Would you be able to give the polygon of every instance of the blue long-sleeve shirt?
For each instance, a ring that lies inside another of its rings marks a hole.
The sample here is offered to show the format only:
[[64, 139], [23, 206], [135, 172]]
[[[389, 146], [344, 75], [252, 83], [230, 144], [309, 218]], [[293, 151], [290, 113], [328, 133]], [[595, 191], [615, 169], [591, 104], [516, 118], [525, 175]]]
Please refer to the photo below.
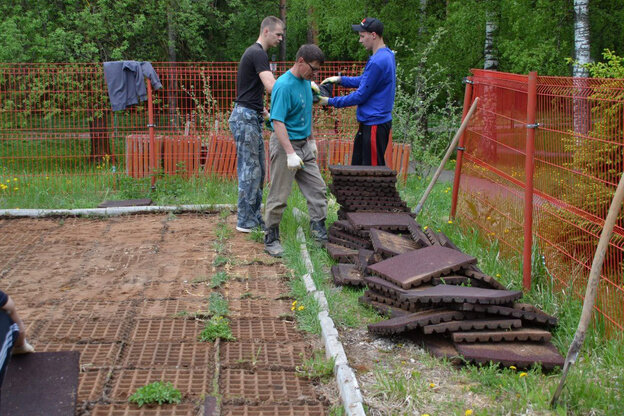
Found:
[[394, 54], [388, 47], [378, 49], [369, 59], [361, 76], [355, 77], [341, 76], [341, 86], [349, 88], [357, 88], [357, 90], [345, 96], [329, 98], [328, 104], [338, 108], [357, 105], [356, 116], [358, 122], [368, 125], [378, 125], [392, 120], [392, 111], [394, 103], [396, 86], [396, 66]]

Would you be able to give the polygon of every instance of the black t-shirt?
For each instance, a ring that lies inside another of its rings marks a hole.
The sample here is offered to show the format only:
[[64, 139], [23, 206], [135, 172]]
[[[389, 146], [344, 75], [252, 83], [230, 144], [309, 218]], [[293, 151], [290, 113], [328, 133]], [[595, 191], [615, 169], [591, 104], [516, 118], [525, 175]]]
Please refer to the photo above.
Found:
[[238, 67], [237, 80], [237, 96], [236, 103], [247, 108], [262, 112], [263, 108], [263, 104], [264, 86], [258, 74], [264, 71], [270, 71], [268, 56], [259, 43], [255, 44], [247, 48], [242, 56]]
[[0, 308], [4, 307], [8, 300], [8, 295], [2, 291], [0, 289]]

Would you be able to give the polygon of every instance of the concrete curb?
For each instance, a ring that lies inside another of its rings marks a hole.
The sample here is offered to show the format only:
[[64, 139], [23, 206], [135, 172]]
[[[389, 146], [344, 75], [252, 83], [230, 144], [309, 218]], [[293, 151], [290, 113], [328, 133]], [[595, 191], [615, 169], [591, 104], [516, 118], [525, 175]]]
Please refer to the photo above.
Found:
[[321, 328], [321, 335], [325, 348], [327, 358], [331, 357], [335, 359], [334, 371], [344, 409], [347, 415], [352, 416], [365, 416], [363, 405], [363, 398], [355, 375], [352, 369], [349, 367], [347, 358], [343, 347], [340, 341], [338, 332], [329, 314], [328, 305], [323, 291], [318, 291], [312, 279], [313, 267], [306, 245], [305, 235], [300, 225], [297, 230], [297, 239], [300, 244], [300, 250], [303, 257], [307, 272], [303, 277], [307, 291], [317, 299], [321, 310], [317, 315]]
[[233, 211], [237, 209], [236, 204], [208, 204], [204, 205], [188, 205], [166, 206], [140, 206], [84, 209], [10, 209], [0, 210], [0, 217], [41, 217], [74, 216], [114, 216], [141, 213], [166, 212], [186, 212], [209, 211], [218, 211], [227, 209]]

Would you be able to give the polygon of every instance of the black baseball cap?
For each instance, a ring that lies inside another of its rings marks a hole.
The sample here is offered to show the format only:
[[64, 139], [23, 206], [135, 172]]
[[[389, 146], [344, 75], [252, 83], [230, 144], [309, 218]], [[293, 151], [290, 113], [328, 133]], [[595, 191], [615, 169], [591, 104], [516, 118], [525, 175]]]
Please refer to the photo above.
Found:
[[383, 33], [383, 23], [379, 20], [375, 18], [367, 17], [360, 22], [361, 23], [356, 25], [352, 25], [352, 30], [359, 32], [372, 32], [376, 33], [381, 37]]

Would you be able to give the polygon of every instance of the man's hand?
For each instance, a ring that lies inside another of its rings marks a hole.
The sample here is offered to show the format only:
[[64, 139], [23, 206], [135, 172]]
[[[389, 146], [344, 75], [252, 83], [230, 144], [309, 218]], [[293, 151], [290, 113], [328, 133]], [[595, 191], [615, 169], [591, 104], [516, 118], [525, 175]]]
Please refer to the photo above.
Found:
[[311, 88], [314, 96], [315, 95], [320, 95], [321, 92], [319, 86], [313, 81], [311, 81]]
[[315, 140], [308, 140], [308, 144], [313, 154], [315, 159], [317, 158], [318, 152], [317, 146]]
[[303, 168], [304, 164], [303, 160], [294, 152], [290, 154], [287, 154], [287, 165], [288, 169], [293, 170], [297, 170]]
[[329, 98], [328, 97], [320, 96], [319, 99], [318, 104], [325, 106], [327, 106]]
[[329, 77], [324, 80], [323, 80], [321, 84], [328, 84], [326, 83], [335, 84], [340, 84], [341, 82], [341, 77], [339, 76], [331, 76], [333, 77]]

